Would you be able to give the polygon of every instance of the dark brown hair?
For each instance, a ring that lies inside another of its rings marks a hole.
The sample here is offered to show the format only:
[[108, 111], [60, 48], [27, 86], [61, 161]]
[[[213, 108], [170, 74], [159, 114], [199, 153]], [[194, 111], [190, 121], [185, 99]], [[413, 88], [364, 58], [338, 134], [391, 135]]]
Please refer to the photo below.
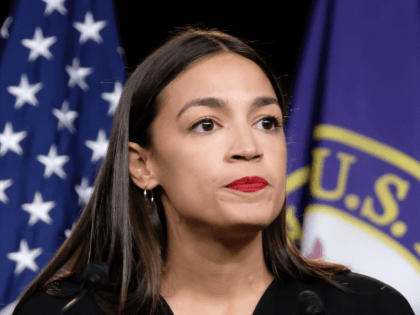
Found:
[[[57, 279], [79, 279], [86, 265], [94, 259], [100, 259], [108, 265], [110, 272], [110, 279], [106, 286], [94, 294], [102, 310], [108, 314], [135, 314], [142, 313], [153, 314], [162, 307], [160, 293], [161, 275], [166, 262], [167, 238], [165, 214], [160, 198], [164, 188], [157, 186], [153, 191], [156, 204], [152, 212], [147, 211], [143, 193], [132, 181], [129, 175], [129, 158], [128, 141], [135, 142], [145, 149], [151, 148], [153, 141], [152, 124], [162, 104], [161, 91], [193, 62], [201, 58], [227, 52], [237, 53], [255, 62], [267, 76], [271, 83], [281, 106], [284, 121], [288, 111], [288, 103], [284, 92], [278, 79], [257, 51], [246, 42], [219, 30], [196, 26], [183, 26], [175, 29], [168, 40], [158, 48], [150, 53], [138, 66], [125, 85], [115, 115], [107, 153], [94, 184], [93, 193], [72, 233], [60, 248], [54, 258], [30, 285], [15, 308], [14, 314], [27, 299], [37, 291], [41, 290], [59, 296], [60, 291], [55, 284]], [[334, 277], [347, 270], [346, 266], [306, 259], [287, 237], [286, 202], [279, 216], [262, 232], [264, 257], [267, 268], [276, 278], [285, 281], [293, 280], [308, 281], [324, 280], [345, 292], [345, 287], [334, 281]]]

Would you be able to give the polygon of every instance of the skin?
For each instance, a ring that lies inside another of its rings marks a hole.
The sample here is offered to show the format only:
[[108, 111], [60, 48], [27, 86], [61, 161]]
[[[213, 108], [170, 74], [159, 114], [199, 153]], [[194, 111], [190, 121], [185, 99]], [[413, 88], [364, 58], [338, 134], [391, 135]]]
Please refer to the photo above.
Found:
[[[260, 96], [277, 98], [269, 80], [257, 64], [235, 53], [224, 53], [198, 60], [176, 78], [162, 91], [163, 105], [153, 124], [154, 137], [152, 149], [145, 150], [135, 143], [129, 143], [131, 177], [138, 187], [149, 190], [161, 184], [165, 192], [162, 196], [167, 222], [168, 236], [168, 261], [163, 275], [161, 293], [176, 315], [187, 314], [252, 314], [262, 295], [274, 278], [264, 264], [262, 244], [262, 231], [279, 215], [285, 200], [286, 190], [286, 148], [284, 131], [263, 118], [267, 116], [274, 116], [281, 122], [282, 113], [277, 103], [257, 108], [250, 107], [254, 98]], [[226, 187], [230, 182], [245, 176], [261, 176], [268, 181], [267, 187], [256, 192], [248, 193], [232, 190]], [[196, 97], [220, 97], [229, 103], [224, 109], [201, 106], [189, 108], [177, 121], [176, 116], [186, 103]], [[214, 119], [214, 124], [203, 123], [191, 131], [187, 129], [206, 116]]]

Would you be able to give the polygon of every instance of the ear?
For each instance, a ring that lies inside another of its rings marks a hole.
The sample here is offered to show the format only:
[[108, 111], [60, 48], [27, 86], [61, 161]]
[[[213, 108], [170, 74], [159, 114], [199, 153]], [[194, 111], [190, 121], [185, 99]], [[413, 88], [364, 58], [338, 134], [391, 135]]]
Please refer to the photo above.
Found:
[[146, 150], [136, 143], [132, 142], [128, 142], [129, 150], [129, 167], [130, 175], [133, 181], [138, 187], [142, 189], [149, 190], [157, 186], [158, 182], [152, 168], [151, 154], [150, 150]]

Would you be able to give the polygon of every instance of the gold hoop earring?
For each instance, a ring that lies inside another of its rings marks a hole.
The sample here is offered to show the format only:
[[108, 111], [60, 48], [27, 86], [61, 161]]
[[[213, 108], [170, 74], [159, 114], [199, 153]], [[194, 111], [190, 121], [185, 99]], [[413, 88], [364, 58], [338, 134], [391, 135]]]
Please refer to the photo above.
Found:
[[153, 203], [154, 201], [153, 190], [151, 190], [151, 194], [152, 194], [150, 201], [147, 197], [147, 190], [144, 190], [144, 196], [147, 208], [153, 208], [154, 204]]

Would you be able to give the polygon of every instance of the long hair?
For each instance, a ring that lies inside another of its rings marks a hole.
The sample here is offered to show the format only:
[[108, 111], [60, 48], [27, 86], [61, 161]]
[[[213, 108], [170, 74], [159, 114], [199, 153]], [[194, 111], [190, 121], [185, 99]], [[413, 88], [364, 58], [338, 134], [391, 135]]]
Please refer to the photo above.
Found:
[[[129, 174], [129, 153], [128, 142], [132, 141], [147, 149], [151, 148], [153, 143], [152, 124], [162, 105], [161, 91], [193, 62], [201, 58], [227, 52], [239, 54], [255, 62], [262, 70], [270, 81], [279, 101], [283, 115], [283, 123], [287, 116], [288, 108], [287, 97], [278, 79], [264, 60], [256, 50], [248, 45], [249, 41], [242, 40], [219, 30], [196, 26], [186, 26], [173, 29], [168, 40], [148, 55], [139, 65], [132, 74], [125, 85], [115, 114], [107, 153], [97, 176], [91, 198], [82, 213], [73, 231], [50, 262], [25, 291], [15, 309], [14, 314], [29, 297], [39, 290], [56, 295], [62, 294], [57, 284], [58, 279], [79, 280], [86, 265], [94, 259], [100, 259], [108, 265], [110, 272], [109, 282], [100, 290], [94, 293], [96, 301], [106, 314], [156, 314], [162, 307], [160, 292], [161, 278], [167, 257], [167, 235], [165, 213], [160, 197], [163, 191], [161, 185], [152, 190], [156, 201], [152, 211], [148, 211], [142, 192], [132, 181]], [[283, 281], [295, 280], [308, 281], [324, 280], [345, 292], [345, 287], [334, 281], [334, 277], [347, 270], [345, 266], [304, 258], [292, 242], [288, 241], [286, 219], [286, 201], [279, 215], [262, 233], [264, 258], [268, 270], [277, 278]]]

